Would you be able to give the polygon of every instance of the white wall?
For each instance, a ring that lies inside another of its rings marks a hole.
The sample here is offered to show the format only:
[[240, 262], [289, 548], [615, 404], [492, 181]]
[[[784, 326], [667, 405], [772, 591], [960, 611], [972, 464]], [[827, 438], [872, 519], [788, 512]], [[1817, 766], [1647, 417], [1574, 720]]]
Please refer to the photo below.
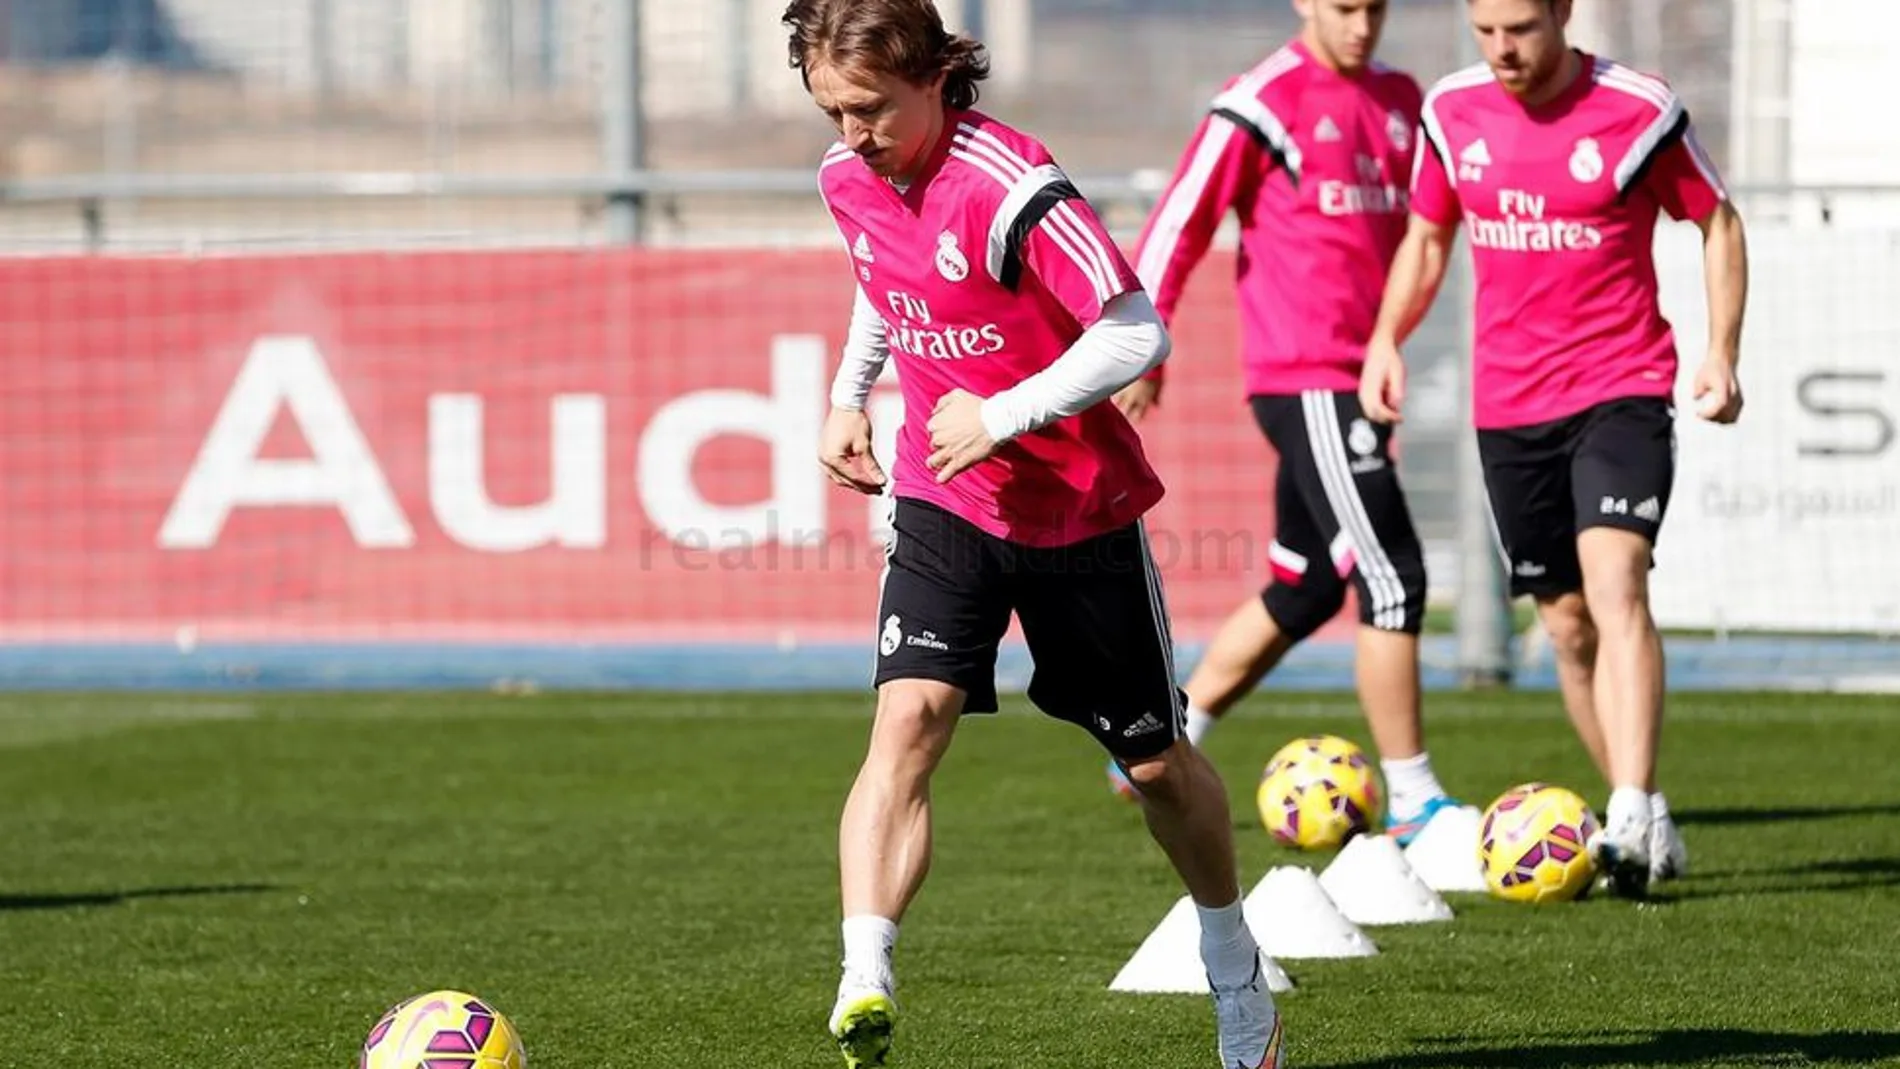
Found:
[[1790, 167], [1795, 184], [1851, 184], [1900, 183], [1900, 110], [1893, 98], [1893, 80], [1900, 53], [1900, 4], [1893, 0], [1792, 0]]
[[1892, 550], [1900, 525], [1900, 300], [1900, 229], [1839, 227], [1827, 230], [1761, 227], [1751, 231], [1751, 289], [1741, 370], [1746, 405], [1741, 422], [1720, 428], [1695, 418], [1689, 383], [1705, 351], [1707, 334], [1699, 236], [1693, 227], [1677, 224], [1659, 233], [1657, 261], [1665, 311], [1675, 326], [1682, 359], [1678, 391], [1678, 472], [1652, 578], [1656, 616], [1665, 627], [1900, 632], [1900, 555]]

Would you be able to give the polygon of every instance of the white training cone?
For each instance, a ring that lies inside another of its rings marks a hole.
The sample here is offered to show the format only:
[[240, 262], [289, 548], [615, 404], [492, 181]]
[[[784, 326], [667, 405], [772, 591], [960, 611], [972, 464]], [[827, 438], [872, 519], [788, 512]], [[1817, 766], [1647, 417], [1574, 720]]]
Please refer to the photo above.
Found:
[[1373, 942], [1339, 911], [1310, 869], [1297, 866], [1284, 866], [1271, 869], [1245, 900], [1244, 908], [1249, 924], [1267, 954], [1277, 959], [1369, 957], [1379, 952]]
[[1346, 918], [1358, 925], [1408, 924], [1450, 920], [1453, 915], [1449, 906], [1413, 870], [1395, 840], [1387, 835], [1361, 835], [1353, 838], [1318, 878], [1321, 886]]
[[[1208, 994], [1210, 989], [1200, 951], [1200, 921], [1192, 899], [1184, 895], [1178, 900], [1160, 923], [1147, 937], [1110, 983], [1109, 990], [1122, 992]], [[1262, 972], [1270, 991], [1277, 993], [1291, 990], [1293, 984], [1282, 968], [1263, 952], [1261, 962]]]
[[1479, 831], [1482, 813], [1475, 805], [1440, 809], [1405, 849], [1404, 856], [1420, 879], [1433, 890], [1439, 892], [1484, 892], [1486, 887], [1479, 859]]

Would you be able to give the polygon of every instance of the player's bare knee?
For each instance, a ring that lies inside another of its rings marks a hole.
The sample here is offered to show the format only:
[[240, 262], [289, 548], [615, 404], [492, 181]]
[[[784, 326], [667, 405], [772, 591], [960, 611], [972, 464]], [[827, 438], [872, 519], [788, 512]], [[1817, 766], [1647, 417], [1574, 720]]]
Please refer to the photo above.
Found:
[[1576, 593], [1539, 601], [1539, 617], [1551, 643], [1552, 651], [1559, 660], [1571, 663], [1589, 663], [1594, 659], [1598, 638], [1596, 627], [1585, 599]]
[[1593, 581], [1586, 577], [1586, 595], [1590, 608], [1590, 617], [1597, 630], [1614, 635], [1633, 629], [1649, 627], [1650, 613], [1646, 577], [1636, 576], [1612, 575]]
[[1197, 753], [1191, 745], [1182, 740], [1159, 754], [1138, 758], [1121, 758], [1121, 763], [1130, 781], [1140, 792], [1143, 798], [1165, 807], [1178, 803], [1187, 796], [1193, 773], [1193, 763], [1197, 758]]
[[947, 749], [960, 712], [961, 692], [944, 685], [919, 681], [905, 681], [885, 685], [880, 690], [867, 764], [880, 765], [895, 773], [929, 774]]
[[1616, 629], [1647, 618], [1649, 611], [1648, 578], [1648, 562], [1646, 554], [1640, 561], [1619, 556], [1606, 560], [1586, 562], [1584, 569], [1584, 599], [1588, 606], [1588, 615], [1599, 629]]

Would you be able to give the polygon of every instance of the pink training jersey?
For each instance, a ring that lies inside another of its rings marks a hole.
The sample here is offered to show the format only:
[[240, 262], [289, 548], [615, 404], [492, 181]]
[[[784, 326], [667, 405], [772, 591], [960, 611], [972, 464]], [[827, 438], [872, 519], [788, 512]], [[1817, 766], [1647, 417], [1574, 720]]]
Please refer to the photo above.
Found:
[[1420, 146], [1412, 185], [1414, 212], [1444, 226], [1463, 220], [1475, 254], [1477, 340], [1474, 355], [1474, 415], [1480, 429], [1528, 426], [1566, 417], [1603, 402], [1626, 397], [1670, 397], [1678, 364], [1673, 332], [1660, 312], [1652, 243], [1659, 211], [1678, 219], [1704, 220], [1727, 198], [1721, 179], [1696, 140], [1682, 102], [1663, 81], [1585, 54], [1582, 75], [1555, 100], [1530, 110], [1505, 92], [1482, 65], [1443, 78], [1427, 95], [1422, 112], [1426, 141]]
[[840, 144], [824, 157], [819, 184], [846, 244], [859, 285], [882, 314], [907, 413], [898, 441], [893, 476], [896, 495], [935, 503], [997, 537], [1032, 546], [1066, 545], [1125, 526], [1154, 506], [1164, 492], [1131, 425], [1112, 404], [1103, 403], [1006, 442], [993, 457], [940, 485], [925, 463], [931, 452], [927, 422], [941, 396], [957, 388], [985, 398], [1017, 384], [1059, 359], [1118, 295], [1138, 289], [1135, 276], [1095, 213], [1039, 142], [975, 111], [949, 111], [944, 136], [918, 178], [901, 193]]
[[1190, 273], [1201, 260], [1230, 206], [1239, 216], [1238, 292], [1245, 385], [1249, 394], [1291, 394], [1310, 389], [1356, 391], [1364, 352], [1375, 322], [1389, 265], [1405, 233], [1410, 169], [1421, 98], [1419, 85], [1405, 73], [1376, 64], [1359, 75], [1340, 74], [1320, 62], [1297, 40], [1279, 50], [1216, 95], [1142, 238], [1137, 259], [1139, 277], [1170, 321]]

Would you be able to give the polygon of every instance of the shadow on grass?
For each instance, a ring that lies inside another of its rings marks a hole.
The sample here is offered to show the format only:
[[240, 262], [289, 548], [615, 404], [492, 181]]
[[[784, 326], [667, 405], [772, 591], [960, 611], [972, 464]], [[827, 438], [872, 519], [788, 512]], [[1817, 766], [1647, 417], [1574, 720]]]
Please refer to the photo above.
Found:
[[273, 885], [261, 884], [219, 885], [155, 887], [113, 891], [38, 894], [0, 894], [0, 912], [91, 907], [120, 905], [140, 899], [265, 893], [279, 889]]
[[1685, 826], [1710, 826], [1743, 825], [1822, 820], [1863, 816], [1900, 816], [1900, 801], [1868, 804], [1815, 806], [1804, 805], [1744, 806], [1674, 810], [1671, 815], [1677, 824]]
[[1774, 868], [1722, 871], [1699, 874], [1679, 885], [1672, 885], [1655, 900], [1663, 903], [1711, 898], [1797, 894], [1842, 891], [1857, 891], [1900, 886], [1900, 857], [1869, 857], [1865, 858], [1820, 861]]
[[1872, 1064], [1900, 1056], [1900, 1032], [1854, 1032], [1811, 1034], [1714, 1029], [1680, 1029], [1648, 1033], [1640, 1032], [1548, 1035], [1510, 1045], [1472, 1046], [1469, 1037], [1438, 1037], [1415, 1041], [1421, 1050], [1369, 1060], [1312, 1067], [1318, 1069], [1516, 1069], [1533, 1065], [1542, 1069], [1597, 1069], [1614, 1066], [1653, 1069], [1731, 1064], [1784, 1064], [1851, 1065]]

